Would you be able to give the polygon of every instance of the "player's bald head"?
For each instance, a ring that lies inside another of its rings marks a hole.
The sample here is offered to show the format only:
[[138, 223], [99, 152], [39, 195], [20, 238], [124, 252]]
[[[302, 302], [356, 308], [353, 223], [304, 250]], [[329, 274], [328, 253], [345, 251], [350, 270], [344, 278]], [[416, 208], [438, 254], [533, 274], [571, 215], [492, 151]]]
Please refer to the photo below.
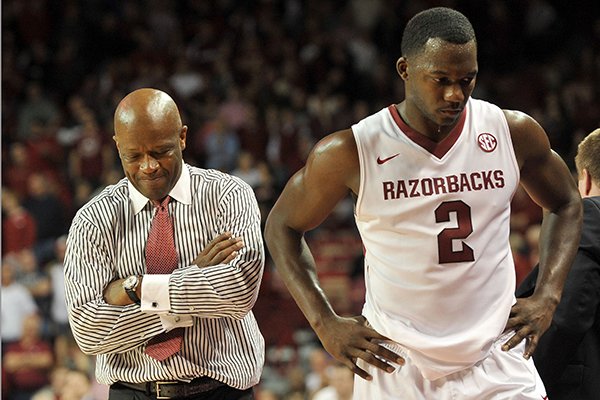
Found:
[[173, 128], [178, 131], [181, 127], [182, 123], [179, 111], [173, 99], [166, 93], [157, 89], [149, 88], [144, 88], [133, 91], [120, 101], [115, 112], [114, 119], [114, 123], [115, 135], [118, 136], [122, 133], [132, 131], [132, 127], [136, 125], [143, 125], [156, 126], [161, 125]]

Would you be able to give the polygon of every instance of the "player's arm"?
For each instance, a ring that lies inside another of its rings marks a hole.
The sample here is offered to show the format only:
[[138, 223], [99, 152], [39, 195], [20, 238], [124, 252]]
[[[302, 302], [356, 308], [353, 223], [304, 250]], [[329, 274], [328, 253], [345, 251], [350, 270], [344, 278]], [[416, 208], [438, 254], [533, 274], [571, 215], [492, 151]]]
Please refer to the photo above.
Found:
[[517, 333], [502, 347], [507, 350], [515, 346], [524, 339], [528, 339], [527, 347], [524, 355], [527, 359], [534, 351], [540, 337], [549, 327], [555, 310], [560, 300], [564, 284], [577, 250], [581, 231], [582, 213], [581, 199], [574, 181], [569, 170], [561, 158], [551, 150], [549, 142], [543, 128], [533, 119], [527, 115], [516, 111], [505, 111], [521, 173], [521, 183], [533, 200], [544, 209], [545, 213], [540, 234], [540, 248], [539, 273], [535, 291], [531, 297], [518, 300], [512, 309], [506, 328]]
[[351, 130], [343, 130], [330, 135], [319, 142], [312, 151], [305, 166], [290, 179], [270, 213], [266, 222], [265, 239], [276, 266], [287, 287], [328, 352], [364, 379], [371, 379], [365, 371], [357, 367], [355, 361], [360, 358], [373, 365], [389, 372], [393, 370], [391, 366], [378, 359], [374, 355], [399, 363], [404, 362], [399, 356], [372, 341], [372, 339], [387, 339], [365, 325], [363, 317], [343, 318], [336, 314], [319, 284], [314, 259], [304, 239], [304, 233], [318, 226], [330, 213], [339, 201], [351, 191], [357, 193], [359, 181], [359, 164], [356, 144]]

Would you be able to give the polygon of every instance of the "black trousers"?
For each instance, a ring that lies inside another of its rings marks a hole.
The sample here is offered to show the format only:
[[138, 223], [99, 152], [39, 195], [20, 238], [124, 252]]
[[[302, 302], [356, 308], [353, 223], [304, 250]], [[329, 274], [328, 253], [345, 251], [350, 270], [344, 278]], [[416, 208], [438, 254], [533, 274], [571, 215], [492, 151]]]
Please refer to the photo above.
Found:
[[[254, 400], [253, 389], [240, 390], [225, 385], [210, 391], [184, 398], [188, 400]], [[147, 395], [144, 392], [122, 387], [121, 386], [111, 385], [109, 392], [109, 400], [156, 400], [156, 395], [154, 394]]]

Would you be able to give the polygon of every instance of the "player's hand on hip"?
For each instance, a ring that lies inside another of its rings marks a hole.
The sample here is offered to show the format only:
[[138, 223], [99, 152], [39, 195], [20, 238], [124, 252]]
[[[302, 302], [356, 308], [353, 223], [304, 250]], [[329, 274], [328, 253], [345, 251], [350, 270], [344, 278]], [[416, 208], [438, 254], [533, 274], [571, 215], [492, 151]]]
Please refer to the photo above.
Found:
[[508, 341], [503, 344], [502, 350], [507, 351], [518, 345], [522, 340], [527, 339], [526, 348], [523, 356], [528, 359], [534, 352], [540, 338], [549, 327], [551, 323], [554, 309], [545, 299], [538, 297], [535, 294], [527, 298], [519, 298], [511, 309], [510, 315], [505, 328], [505, 332], [514, 331], [515, 333]]
[[363, 379], [369, 380], [373, 379], [367, 372], [357, 366], [357, 360], [360, 359], [384, 371], [391, 373], [396, 369], [389, 363], [404, 364], [404, 358], [383, 346], [378, 342], [390, 340], [370, 327], [363, 316], [349, 317], [333, 316], [321, 326], [317, 333], [325, 349], [334, 357]]
[[230, 262], [238, 255], [238, 251], [242, 248], [244, 244], [241, 238], [234, 238], [230, 232], [226, 232], [219, 235], [211, 241], [207, 245], [194, 261], [194, 264], [201, 268], [218, 265], [219, 264], [226, 264]]

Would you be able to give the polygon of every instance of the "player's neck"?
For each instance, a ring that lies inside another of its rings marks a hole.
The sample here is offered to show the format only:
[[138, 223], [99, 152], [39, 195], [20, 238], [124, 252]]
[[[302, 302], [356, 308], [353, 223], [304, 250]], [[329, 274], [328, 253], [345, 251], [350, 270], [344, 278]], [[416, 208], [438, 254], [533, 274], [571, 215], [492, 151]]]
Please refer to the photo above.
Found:
[[448, 126], [444, 126], [435, 124], [423, 116], [416, 112], [410, 113], [407, 108], [405, 101], [396, 105], [398, 112], [404, 123], [417, 132], [427, 137], [433, 141], [438, 143], [444, 139], [453, 129], [454, 125]]

